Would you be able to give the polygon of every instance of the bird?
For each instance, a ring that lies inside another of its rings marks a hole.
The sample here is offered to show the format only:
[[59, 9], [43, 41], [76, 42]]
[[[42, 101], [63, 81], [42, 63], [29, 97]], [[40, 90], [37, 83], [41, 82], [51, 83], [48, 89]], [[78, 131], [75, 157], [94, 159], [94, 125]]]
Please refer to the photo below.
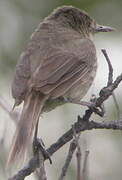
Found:
[[23, 108], [21, 114], [12, 143], [8, 159], [8, 163], [10, 164], [14, 162], [18, 159], [25, 155], [27, 150], [28, 144], [31, 143], [35, 128], [39, 120], [40, 115], [44, 112], [48, 112], [59, 106], [68, 102], [80, 102], [91, 86], [96, 75], [97, 67], [97, 63], [96, 48], [93, 41], [93, 37], [95, 33], [102, 32], [108, 32], [113, 31], [113, 28], [108, 26], [102, 26], [100, 25], [84, 11], [72, 6], [62, 6], [53, 10], [53, 12], [42, 21], [32, 35], [26, 47], [18, 59], [14, 76], [12, 86], [12, 95], [15, 100], [14, 108], [23, 102]]

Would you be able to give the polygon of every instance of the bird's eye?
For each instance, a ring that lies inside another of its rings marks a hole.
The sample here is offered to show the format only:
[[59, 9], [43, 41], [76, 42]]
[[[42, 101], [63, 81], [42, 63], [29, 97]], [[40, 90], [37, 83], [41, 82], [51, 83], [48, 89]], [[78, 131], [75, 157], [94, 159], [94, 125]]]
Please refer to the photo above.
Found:
[[100, 26], [99, 25], [99, 29], [102, 29], [104, 27]]

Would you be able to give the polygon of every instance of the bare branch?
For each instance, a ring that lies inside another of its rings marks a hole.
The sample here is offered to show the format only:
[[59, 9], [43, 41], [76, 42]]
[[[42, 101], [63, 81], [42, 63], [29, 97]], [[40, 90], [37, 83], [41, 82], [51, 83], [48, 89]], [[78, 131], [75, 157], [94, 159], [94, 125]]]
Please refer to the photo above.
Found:
[[81, 160], [82, 155], [81, 150], [79, 143], [79, 141], [77, 141], [77, 150], [76, 154], [77, 162], [77, 180], [81, 180], [81, 162], [82, 158]]
[[[79, 121], [75, 123], [76, 134], [82, 131], [96, 129], [109, 129], [118, 130], [122, 130], [122, 120], [118, 121], [97, 122], [84, 120], [83, 119], [79, 117], [78, 119]], [[22, 180], [27, 176], [28, 176], [35, 171], [35, 169], [39, 167], [39, 165], [37, 157], [33, 157], [24, 168], [17, 173], [14, 177], [9, 179], [10, 180]], [[52, 155], [58, 150], [65, 144], [70, 141], [73, 137], [73, 133], [72, 128], [68, 131], [57, 140], [56, 143], [52, 144], [47, 150], [48, 151], [50, 155]], [[85, 117], [86, 118], [87, 114]]]
[[39, 180], [47, 180], [47, 178], [44, 164], [44, 157], [42, 152], [40, 150], [38, 153], [39, 161], [40, 163], [39, 168], [36, 169], [36, 174]]
[[82, 175], [82, 179], [85, 180], [86, 179], [87, 171], [87, 165], [89, 152], [87, 149], [85, 152], [85, 156], [83, 164]]
[[106, 60], [108, 64], [109, 71], [108, 80], [107, 86], [111, 85], [113, 81], [113, 68], [111, 62], [105, 49], [103, 49], [101, 50], [106, 59]]
[[[113, 81], [113, 68], [110, 60], [105, 49], [103, 49], [101, 50], [107, 61], [109, 70], [108, 81], [108, 82], [107, 86], [111, 85]], [[116, 99], [115, 93], [113, 91], [112, 95], [115, 105], [117, 111], [117, 115], [118, 117], [116, 118], [120, 119], [120, 111], [119, 106]]]
[[106, 100], [110, 97], [108, 96], [111, 96], [113, 92], [118, 86], [122, 80], [122, 74], [120, 74], [113, 83], [109, 86], [105, 87], [101, 90], [99, 94], [101, 96], [97, 98], [96, 105], [98, 107]]
[[38, 156], [34, 156], [29, 162], [22, 170], [18, 171], [18, 173], [11, 178], [7, 179], [10, 180], [24, 180], [25, 177], [30, 175], [31, 173], [35, 171], [35, 169], [39, 167], [39, 163]]
[[74, 139], [71, 143], [70, 145], [68, 154], [64, 165], [62, 169], [61, 176], [60, 174], [59, 180], [63, 180], [66, 175], [66, 173], [68, 169], [70, 163], [74, 152], [77, 146], [76, 140]]
[[73, 156], [73, 154], [75, 151], [76, 147], [78, 147], [79, 143], [78, 145], [78, 141], [80, 137], [80, 133], [77, 135], [75, 131], [74, 125], [72, 126], [74, 139], [73, 140], [70, 144], [69, 151], [64, 165], [62, 169], [61, 176], [60, 174], [59, 180], [63, 180], [66, 175], [66, 173], [68, 169], [70, 163]]
[[115, 93], [113, 91], [112, 95], [116, 109], [117, 113], [117, 119], [119, 120], [121, 118], [120, 114], [120, 110], [119, 105], [117, 101]]

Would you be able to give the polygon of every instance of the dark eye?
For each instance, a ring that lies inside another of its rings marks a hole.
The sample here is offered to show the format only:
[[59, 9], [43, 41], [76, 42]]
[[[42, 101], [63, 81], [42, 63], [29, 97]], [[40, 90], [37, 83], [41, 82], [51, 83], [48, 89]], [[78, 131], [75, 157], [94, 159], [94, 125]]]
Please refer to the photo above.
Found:
[[103, 29], [103, 27], [101, 26], [99, 26], [99, 29]]

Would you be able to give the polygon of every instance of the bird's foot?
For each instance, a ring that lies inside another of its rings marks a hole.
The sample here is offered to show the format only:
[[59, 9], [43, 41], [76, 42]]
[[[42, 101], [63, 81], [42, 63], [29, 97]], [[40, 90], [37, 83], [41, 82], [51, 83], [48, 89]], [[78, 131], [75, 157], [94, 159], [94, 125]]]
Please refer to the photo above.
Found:
[[34, 155], [38, 153], [40, 150], [43, 155], [44, 159], [48, 159], [51, 165], [52, 163], [52, 161], [48, 152], [45, 148], [44, 142], [43, 142], [41, 138], [36, 138], [35, 140], [34, 138], [33, 145], [33, 149]]
[[85, 106], [91, 108], [95, 106], [95, 103], [94, 102], [90, 100], [90, 102], [84, 101], [80, 101], [70, 98], [64, 98], [64, 102], [67, 103], [77, 104], [80, 105]]
[[77, 104], [88, 107], [88, 108], [93, 110], [94, 112], [95, 113], [102, 117], [103, 117], [105, 113], [104, 106], [103, 104], [101, 107], [97, 107], [96, 105], [96, 101], [97, 99], [95, 95], [93, 94], [91, 97], [90, 101], [89, 102], [83, 101], [73, 100], [75, 99], [69, 98], [64, 98], [64, 100], [66, 103], [70, 103]]
[[96, 97], [93, 93], [90, 100], [91, 106], [88, 107], [94, 111], [94, 113], [95, 113], [102, 117], [104, 116], [105, 112], [104, 104], [100, 105], [102, 106], [98, 106], [96, 105], [97, 99]]

